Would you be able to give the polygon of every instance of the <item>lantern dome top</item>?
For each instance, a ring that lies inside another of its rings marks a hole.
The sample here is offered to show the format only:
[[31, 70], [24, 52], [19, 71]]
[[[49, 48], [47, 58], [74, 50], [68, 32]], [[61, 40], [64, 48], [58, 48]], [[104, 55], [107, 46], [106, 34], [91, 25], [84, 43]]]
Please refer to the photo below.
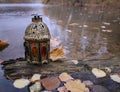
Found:
[[49, 30], [46, 24], [42, 22], [42, 18], [38, 16], [34, 16], [34, 18], [32, 18], [32, 22], [26, 29], [24, 39], [27, 40], [34, 40], [38, 41], [45, 40], [49, 40], [50, 39], [50, 35]]

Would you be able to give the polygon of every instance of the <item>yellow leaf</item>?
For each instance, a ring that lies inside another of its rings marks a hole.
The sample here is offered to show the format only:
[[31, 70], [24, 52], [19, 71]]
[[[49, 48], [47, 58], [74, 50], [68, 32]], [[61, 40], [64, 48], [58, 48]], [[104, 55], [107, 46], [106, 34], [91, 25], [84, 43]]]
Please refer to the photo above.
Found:
[[59, 76], [60, 80], [65, 82], [69, 80], [73, 79], [70, 75], [65, 72], [61, 73]]
[[85, 86], [85, 84], [83, 82], [82, 84], [80, 80], [71, 80], [67, 82], [66, 81], [65, 88], [66, 86], [67, 90], [70, 90], [72, 92], [87, 92], [88, 90]]
[[19, 79], [15, 80], [13, 84], [15, 86], [13, 87], [19, 88], [23, 88], [29, 84], [31, 82], [27, 79]]
[[92, 72], [97, 78], [101, 78], [106, 76], [106, 74], [103, 70], [95, 68], [94, 69], [93, 67]]
[[113, 74], [115, 75], [110, 75], [110, 78], [114, 81], [120, 83], [120, 78], [119, 74]]
[[63, 47], [59, 47], [61, 48], [57, 48], [50, 52], [50, 58], [53, 62], [54, 61], [61, 59], [65, 57], [65, 49], [64, 51]]

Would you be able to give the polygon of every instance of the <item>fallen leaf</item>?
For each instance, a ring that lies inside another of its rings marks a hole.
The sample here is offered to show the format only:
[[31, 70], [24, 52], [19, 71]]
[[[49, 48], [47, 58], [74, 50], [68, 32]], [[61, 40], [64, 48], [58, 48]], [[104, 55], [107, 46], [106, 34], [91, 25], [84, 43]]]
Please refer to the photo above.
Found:
[[98, 30], [101, 28], [95, 27], [93, 27], [93, 29]]
[[41, 74], [35, 74], [31, 77], [30, 81], [33, 82], [37, 81], [35, 80], [40, 80]]
[[93, 68], [92, 71], [92, 72], [96, 77], [97, 78], [101, 78], [106, 76], [106, 73], [102, 70], [97, 68]]
[[15, 86], [13, 87], [19, 88], [23, 88], [29, 84], [31, 82], [27, 79], [24, 79], [23, 78], [15, 80], [13, 84]]
[[5, 61], [1, 59], [0, 60], [0, 64]]
[[88, 89], [86, 88], [84, 83], [80, 83], [82, 82], [79, 80], [71, 80], [67, 82], [66, 82], [65, 86], [67, 89], [68, 90], [72, 92], [88, 92]]
[[60, 80], [65, 82], [69, 80], [73, 79], [68, 73], [64, 72], [59, 75]]
[[103, 30], [101, 31], [106, 32], [108, 30]]
[[62, 23], [63, 21], [62, 20], [58, 20], [58, 23]]
[[103, 22], [104, 25], [110, 25], [110, 23], [108, 22]]
[[69, 26], [76, 26], [80, 24], [77, 23], [73, 23], [69, 24]]
[[68, 32], [73, 32], [71, 30], [67, 29], [65, 30]]
[[78, 27], [82, 28], [82, 26], [80, 24]]
[[83, 25], [84, 28], [85, 26], [85, 28], [89, 26], [87, 25]]
[[43, 92], [51, 92], [53, 91], [48, 91], [44, 90], [46, 91], [40, 91]]
[[50, 38], [50, 43], [52, 47], [54, 47], [59, 46], [61, 42], [57, 39], [56, 38], [52, 38], [51, 40]]
[[60, 87], [56, 90], [59, 92], [68, 92], [65, 86], [61, 87]]
[[118, 83], [120, 83], [120, 76], [117, 74], [112, 74], [114, 75], [110, 75], [110, 78], [114, 81]]
[[9, 44], [7, 42], [3, 41], [0, 40], [0, 51], [4, 50], [5, 48], [9, 46]]
[[59, 81], [58, 77], [48, 77], [46, 78], [45, 78], [41, 80], [42, 84], [45, 88], [45, 89], [50, 91], [55, 89], [59, 87], [60, 83], [60, 79]]
[[112, 32], [112, 30], [105, 30], [108, 32]]
[[77, 60], [71, 60], [71, 62], [72, 62], [76, 65], [80, 62]]
[[37, 91], [41, 92], [42, 86], [41, 88], [41, 83], [39, 82], [35, 82], [35, 84], [34, 84], [29, 87], [30, 91], [31, 92], [39, 92]]
[[101, 26], [101, 28], [107, 28], [105, 26]]
[[50, 59], [53, 61], [59, 60], [60, 59], [65, 58], [65, 49], [64, 51], [63, 47], [59, 47], [61, 48], [57, 48], [50, 52]]

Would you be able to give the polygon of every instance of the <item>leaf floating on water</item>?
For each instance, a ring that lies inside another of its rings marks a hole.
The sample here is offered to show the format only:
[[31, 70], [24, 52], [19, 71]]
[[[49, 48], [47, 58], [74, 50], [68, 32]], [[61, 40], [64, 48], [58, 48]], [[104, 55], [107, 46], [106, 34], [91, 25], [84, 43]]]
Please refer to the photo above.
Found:
[[101, 29], [97, 27], [93, 27], [93, 29], [98, 30], [99, 30]]
[[101, 28], [107, 28], [105, 26], [101, 26]]
[[50, 52], [50, 59], [53, 61], [59, 60], [60, 59], [65, 58], [65, 49], [64, 51], [63, 47], [59, 47], [61, 48], [57, 48]]
[[35, 74], [31, 77], [30, 81], [33, 82], [37, 81], [35, 80], [40, 80], [41, 74]]
[[5, 61], [1, 59], [0, 60], [0, 64]]
[[87, 25], [83, 25], [83, 27], [87, 28], [89, 26]]
[[59, 46], [61, 42], [57, 39], [56, 38], [52, 38], [50, 41], [51, 46], [54, 47]]
[[94, 69], [93, 67], [92, 72], [96, 77], [97, 78], [101, 78], [106, 76], [106, 74], [103, 70], [95, 68]]
[[110, 78], [114, 81], [118, 83], [120, 83], [120, 76], [117, 74], [113, 74], [115, 75], [110, 75]]
[[60, 79], [59, 81], [58, 77], [47, 77], [49, 78], [45, 78], [41, 80], [42, 84], [45, 88], [47, 90], [53, 90], [59, 87], [60, 83]]
[[62, 20], [58, 20], [58, 23], [62, 23], [63, 21]]
[[76, 65], [80, 62], [78, 60], [70, 60]]
[[72, 92], [88, 92], [89, 91], [88, 88], [86, 88], [84, 83], [80, 83], [82, 82], [79, 80], [71, 80], [67, 82], [66, 82], [65, 86], [67, 89], [68, 90]]
[[71, 30], [67, 29], [64, 31], [71, 32], [73, 32]]
[[80, 24], [76, 23], [73, 23], [69, 24], [69, 26], [78, 26]]
[[108, 30], [103, 30], [101, 31], [106, 32]]
[[24, 79], [23, 78], [15, 80], [13, 84], [15, 86], [13, 87], [19, 88], [23, 88], [29, 84], [31, 82], [27, 79]]
[[7, 42], [3, 41], [0, 40], [0, 51], [1, 51], [8, 47], [9, 45]]
[[59, 75], [60, 80], [65, 82], [69, 80], [73, 79], [68, 73], [64, 72]]
[[105, 30], [108, 32], [112, 32], [112, 30]]
[[108, 22], [103, 22], [104, 25], [110, 25], [110, 23]]

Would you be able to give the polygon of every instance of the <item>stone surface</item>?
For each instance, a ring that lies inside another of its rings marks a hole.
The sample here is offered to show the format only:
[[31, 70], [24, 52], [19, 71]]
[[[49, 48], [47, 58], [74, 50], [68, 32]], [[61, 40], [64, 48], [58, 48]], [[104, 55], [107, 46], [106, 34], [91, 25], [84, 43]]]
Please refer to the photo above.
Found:
[[109, 92], [111, 91], [107, 91], [109, 90], [104, 87], [100, 85], [95, 85], [94, 87], [93, 85], [92, 92]]

